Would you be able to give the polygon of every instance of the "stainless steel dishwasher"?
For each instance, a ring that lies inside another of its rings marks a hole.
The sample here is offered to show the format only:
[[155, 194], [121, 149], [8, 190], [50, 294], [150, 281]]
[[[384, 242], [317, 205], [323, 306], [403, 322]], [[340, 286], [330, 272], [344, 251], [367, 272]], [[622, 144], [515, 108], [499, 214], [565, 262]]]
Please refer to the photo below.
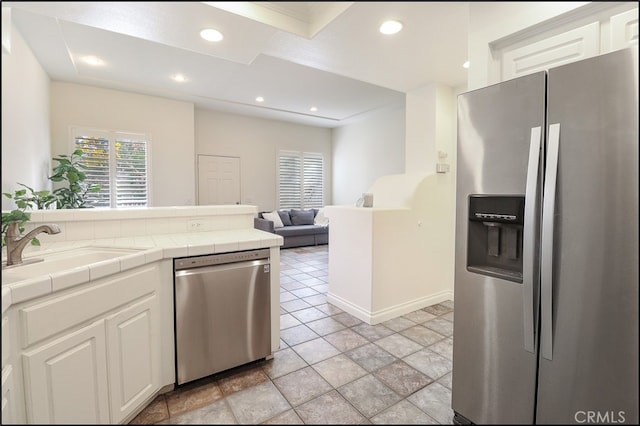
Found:
[[194, 380], [271, 355], [270, 286], [270, 268], [269, 249], [254, 250], [174, 259], [175, 278], [174, 287], [175, 297], [176, 377], [178, 385]]

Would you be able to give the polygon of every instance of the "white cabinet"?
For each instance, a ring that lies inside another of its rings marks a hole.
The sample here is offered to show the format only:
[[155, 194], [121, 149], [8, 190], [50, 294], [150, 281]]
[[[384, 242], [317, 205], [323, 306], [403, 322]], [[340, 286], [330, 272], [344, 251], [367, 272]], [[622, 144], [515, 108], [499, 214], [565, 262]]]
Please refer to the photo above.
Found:
[[15, 388], [14, 384], [15, 376], [14, 369], [11, 363], [10, 353], [11, 346], [10, 339], [9, 316], [2, 316], [2, 326], [1, 330], [2, 334], [2, 365], [1, 376], [2, 400], [1, 404], [2, 416], [2, 424], [14, 424], [19, 423], [16, 408]]
[[2, 400], [1, 404], [2, 418], [2, 424], [14, 424], [18, 423], [17, 420], [15, 410], [14, 383], [13, 370], [11, 365], [7, 365], [2, 368], [1, 376], [2, 376], [1, 384], [2, 388]]
[[155, 326], [158, 321], [158, 299], [155, 294], [106, 319], [108, 361], [109, 367], [109, 383], [111, 406], [111, 423], [119, 423], [124, 419], [155, 393], [159, 387], [160, 367], [159, 336]]
[[499, 62], [495, 65], [499, 70], [499, 81], [507, 80], [635, 45], [638, 43], [638, 8], [629, 3], [607, 2], [594, 2], [570, 12], [564, 17], [549, 21], [496, 41], [490, 44], [492, 55]]
[[159, 303], [156, 286], [161, 281], [159, 264], [151, 264], [103, 279], [61, 294], [37, 300], [19, 308], [21, 331], [25, 403], [28, 423], [71, 424], [119, 423], [124, 421], [161, 388]]
[[90, 325], [56, 339], [49, 343], [24, 353], [23, 360], [28, 423], [52, 424], [91, 423], [110, 423], [109, 415], [106, 352], [104, 320], [100, 320]]
[[568, 63], [573, 62], [595, 56], [600, 53], [600, 27], [598, 22], [594, 22], [587, 25], [527, 44], [504, 52], [502, 63], [502, 79], [507, 80]]
[[615, 15], [611, 17], [611, 49], [616, 50], [633, 46], [638, 44], [638, 9], [637, 8]]
[[10, 353], [10, 341], [9, 334], [10, 336], [9, 324], [9, 320], [8, 316], [3, 316], [1, 324], [2, 338], [1, 337], [2, 345], [1, 351], [2, 355], [2, 367], [9, 363]]

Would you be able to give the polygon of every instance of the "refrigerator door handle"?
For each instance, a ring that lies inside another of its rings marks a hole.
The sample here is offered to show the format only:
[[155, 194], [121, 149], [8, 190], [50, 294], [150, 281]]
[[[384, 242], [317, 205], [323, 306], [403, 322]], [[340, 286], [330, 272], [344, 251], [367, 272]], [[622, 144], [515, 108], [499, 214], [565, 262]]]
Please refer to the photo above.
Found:
[[553, 256], [554, 222], [559, 150], [560, 130], [560, 123], [549, 125], [549, 140], [545, 175], [542, 223], [541, 258], [541, 351], [544, 358], [552, 361], [553, 347]]
[[524, 326], [524, 348], [529, 352], [535, 352], [535, 329], [534, 290], [536, 274], [534, 270], [537, 221], [536, 213], [538, 204], [537, 199], [541, 141], [541, 127], [533, 127], [531, 131], [525, 195], [524, 227], [523, 238], [523, 304]]

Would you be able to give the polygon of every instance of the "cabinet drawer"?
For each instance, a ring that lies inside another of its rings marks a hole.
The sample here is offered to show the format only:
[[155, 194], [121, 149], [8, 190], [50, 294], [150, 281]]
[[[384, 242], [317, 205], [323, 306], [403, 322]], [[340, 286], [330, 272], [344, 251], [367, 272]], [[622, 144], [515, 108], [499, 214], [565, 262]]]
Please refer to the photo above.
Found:
[[20, 319], [22, 327], [22, 342], [23, 348], [77, 325], [90, 320], [118, 307], [153, 291], [160, 279], [158, 264], [156, 263], [91, 283], [80, 290], [67, 293], [62, 296], [52, 298], [20, 309]]

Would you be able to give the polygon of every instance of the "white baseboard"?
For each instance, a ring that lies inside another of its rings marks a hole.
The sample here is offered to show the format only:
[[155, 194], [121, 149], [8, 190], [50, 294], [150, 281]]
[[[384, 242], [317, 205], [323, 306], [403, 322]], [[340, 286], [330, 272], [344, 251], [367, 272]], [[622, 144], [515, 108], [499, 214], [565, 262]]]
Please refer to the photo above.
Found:
[[354, 304], [329, 292], [327, 294], [327, 301], [368, 324], [373, 325], [386, 321], [429, 306], [448, 300], [453, 300], [454, 293], [450, 290], [445, 290], [400, 304], [392, 306], [373, 312], [363, 307]]

